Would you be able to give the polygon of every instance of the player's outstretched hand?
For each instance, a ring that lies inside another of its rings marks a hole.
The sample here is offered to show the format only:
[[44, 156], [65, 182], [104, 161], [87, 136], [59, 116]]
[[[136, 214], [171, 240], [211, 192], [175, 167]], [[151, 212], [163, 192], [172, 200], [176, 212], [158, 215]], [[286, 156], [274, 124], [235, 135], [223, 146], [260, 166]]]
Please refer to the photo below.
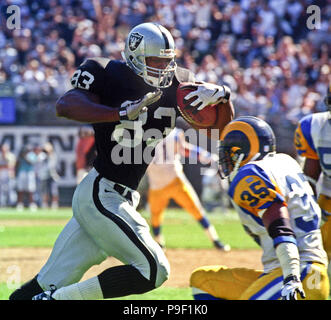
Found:
[[158, 90], [153, 92], [149, 92], [146, 94], [140, 99], [134, 101], [130, 101], [128, 100], [122, 103], [119, 111], [120, 119], [123, 120], [134, 120], [138, 117], [140, 113], [147, 111], [147, 107], [152, 104], [159, 100], [162, 95], [162, 91]]
[[281, 295], [281, 300], [297, 300], [297, 294], [300, 294], [301, 298], [305, 299], [305, 293], [303, 289], [301, 281], [295, 276], [289, 276], [284, 280]]
[[202, 82], [204, 83], [197, 83], [196, 90], [191, 92], [185, 96], [185, 100], [187, 101], [195, 97], [197, 98], [189, 104], [193, 107], [196, 107], [197, 110], [201, 110], [207, 106], [212, 104], [225, 103], [229, 102], [231, 92], [230, 88], [224, 85], [219, 86], [214, 84], [208, 83]]

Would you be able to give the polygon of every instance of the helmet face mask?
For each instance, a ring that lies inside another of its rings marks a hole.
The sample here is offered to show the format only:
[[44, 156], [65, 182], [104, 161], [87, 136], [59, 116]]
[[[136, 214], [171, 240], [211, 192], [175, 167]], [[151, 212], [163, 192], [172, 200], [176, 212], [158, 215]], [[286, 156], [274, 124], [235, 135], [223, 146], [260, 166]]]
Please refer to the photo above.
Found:
[[234, 153], [234, 152], [230, 146], [222, 145], [222, 141], [219, 150], [219, 162], [221, 166], [222, 170], [221, 172], [222, 174], [222, 178], [225, 178], [229, 176], [234, 169], [234, 167], [239, 157], [239, 156], [238, 152]]
[[260, 160], [269, 154], [276, 152], [276, 142], [274, 134], [270, 126], [264, 121], [258, 118], [249, 116], [243, 116], [231, 121], [223, 130], [221, 138], [221, 142], [219, 148], [219, 163], [222, 169], [221, 177], [224, 178], [229, 177], [231, 182], [237, 173], [240, 167], [251, 161]]
[[[138, 75], [142, 77], [147, 84], [157, 88], [165, 88], [171, 85], [177, 66], [175, 62], [175, 48], [174, 41], [169, 31], [160, 25], [155, 23], [143, 23], [133, 28], [130, 32], [126, 41], [124, 53], [122, 51], [122, 56], [125, 60], [128, 66]], [[165, 68], [158, 68], [148, 65], [146, 59], [149, 57], [166, 58], [169, 62]]]
[[160, 88], [167, 87], [171, 85], [175, 72], [176, 68], [176, 64], [174, 60], [175, 59], [163, 58], [158, 58], [161, 59], [167, 59], [169, 62], [166, 67], [162, 69], [154, 67], [148, 65], [148, 57], [145, 58], [146, 64], [146, 66], [142, 66], [143, 68], [143, 77], [146, 82], [151, 85], [155, 87]]

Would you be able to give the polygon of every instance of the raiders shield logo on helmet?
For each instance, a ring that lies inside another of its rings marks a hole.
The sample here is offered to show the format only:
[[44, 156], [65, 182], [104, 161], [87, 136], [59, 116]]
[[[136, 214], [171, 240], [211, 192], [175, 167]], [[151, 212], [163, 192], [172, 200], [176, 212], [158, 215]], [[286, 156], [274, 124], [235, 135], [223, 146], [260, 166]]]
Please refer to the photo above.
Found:
[[136, 32], [135, 32], [131, 34], [129, 40], [129, 47], [131, 51], [135, 51], [141, 42], [144, 36]]

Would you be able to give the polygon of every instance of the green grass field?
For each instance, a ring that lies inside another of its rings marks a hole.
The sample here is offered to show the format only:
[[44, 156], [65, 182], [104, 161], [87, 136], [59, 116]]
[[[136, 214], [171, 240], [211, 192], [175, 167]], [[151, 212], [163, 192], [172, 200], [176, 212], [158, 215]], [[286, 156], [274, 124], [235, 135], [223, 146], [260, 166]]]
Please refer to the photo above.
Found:
[[[69, 220], [72, 214], [70, 208], [55, 210], [40, 210], [31, 213], [28, 209], [20, 213], [13, 209], [0, 209], [0, 252], [2, 248], [21, 248], [28, 247], [51, 248], [66, 222]], [[168, 209], [165, 215], [164, 225], [162, 229], [167, 243], [167, 248], [212, 248], [211, 244], [205, 235], [200, 226], [190, 215], [179, 209]], [[209, 219], [214, 225], [224, 242], [229, 243], [233, 249], [250, 249], [257, 248], [257, 246], [250, 237], [245, 234], [242, 227], [239, 222], [236, 214], [232, 210], [227, 213], [216, 212], [208, 215]], [[192, 300], [190, 288], [176, 288], [162, 287], [142, 295], [134, 295], [123, 298], [120, 300]], [[8, 287], [6, 283], [0, 283], [0, 300], [6, 300], [13, 289]], [[142, 215], [148, 220], [148, 213], [142, 210]], [[3, 272], [0, 261], [0, 272]]]
[[[62, 229], [64, 225], [72, 216], [71, 209], [60, 209], [56, 211], [48, 210], [40, 210], [36, 212], [25, 211], [18, 213], [13, 209], [0, 209], [0, 247], [52, 247], [56, 238]], [[168, 209], [165, 215], [165, 221], [162, 230], [166, 239], [168, 248], [211, 248], [212, 246], [202, 231], [200, 226], [192, 217], [182, 210], [178, 209]], [[214, 225], [224, 242], [230, 243], [232, 248], [243, 249], [248, 249], [257, 248], [255, 242], [244, 232], [235, 212], [231, 211], [224, 214], [216, 211], [208, 215], [209, 219]], [[10, 226], [4, 226], [1, 221], [11, 221]], [[34, 225], [23, 226], [26, 221], [33, 221]], [[142, 216], [148, 220], [148, 215], [146, 211], [142, 211]]]

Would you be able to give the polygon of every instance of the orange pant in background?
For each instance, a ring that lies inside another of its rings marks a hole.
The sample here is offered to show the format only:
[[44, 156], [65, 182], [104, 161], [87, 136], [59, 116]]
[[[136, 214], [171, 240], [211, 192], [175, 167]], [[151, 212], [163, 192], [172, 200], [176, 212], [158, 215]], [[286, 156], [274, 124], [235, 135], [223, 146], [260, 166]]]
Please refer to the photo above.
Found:
[[186, 181], [179, 178], [175, 178], [170, 184], [165, 187], [161, 189], [153, 190], [149, 190], [148, 195], [148, 201], [151, 214], [151, 223], [152, 227], [158, 227], [162, 224], [164, 216], [164, 212], [168, 205], [170, 200], [172, 199], [181, 207], [193, 216], [197, 221], [201, 220], [205, 216], [204, 211], [196, 193], [189, 181]]

